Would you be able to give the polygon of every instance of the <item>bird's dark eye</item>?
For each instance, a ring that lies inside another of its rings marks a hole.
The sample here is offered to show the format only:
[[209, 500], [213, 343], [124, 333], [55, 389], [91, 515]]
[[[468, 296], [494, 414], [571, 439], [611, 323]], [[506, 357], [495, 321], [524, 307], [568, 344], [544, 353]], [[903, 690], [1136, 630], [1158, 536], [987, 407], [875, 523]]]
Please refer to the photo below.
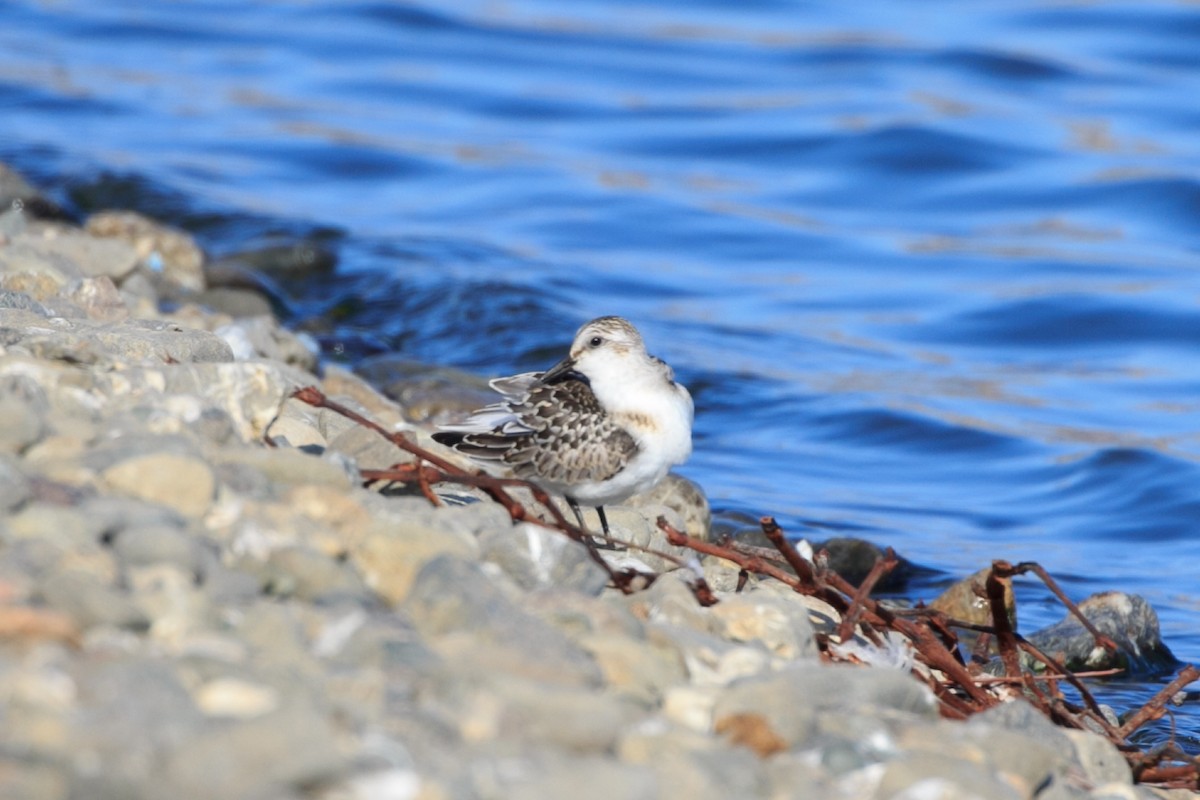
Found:
[[599, 336], [595, 336], [590, 339], [589, 343], [591, 347], [599, 347], [603, 342], [603, 338]]

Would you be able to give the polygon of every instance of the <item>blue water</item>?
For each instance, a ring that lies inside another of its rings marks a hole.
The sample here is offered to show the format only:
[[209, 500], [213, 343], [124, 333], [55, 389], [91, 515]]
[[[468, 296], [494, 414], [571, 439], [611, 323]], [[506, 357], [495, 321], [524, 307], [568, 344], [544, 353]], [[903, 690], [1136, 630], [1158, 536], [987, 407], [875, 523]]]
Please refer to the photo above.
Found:
[[[340, 258], [336, 280], [286, 287], [295, 324], [325, 319], [330, 354], [351, 360], [383, 348], [491, 374], [542, 367], [558, 356], [577, 324], [600, 313], [628, 315], [692, 388], [698, 405], [696, 454], [683, 471], [703, 484], [722, 516], [775, 514], [791, 532], [819, 538], [843, 531], [892, 546], [940, 576], [912, 589], [919, 597], [998, 558], [1041, 561], [1076, 599], [1111, 588], [1144, 594], [1160, 614], [1167, 643], [1183, 661], [1200, 660], [1200, 219], [1200, 7], [1182, 2], [854, 1], [713, 0], [378, 2], [0, 2], [0, 154], [74, 209], [128, 205], [188, 227], [215, 253], [311, 235]], [[1021, 585], [1020, 623], [1026, 631], [1057, 619], [1062, 610], [1034, 583]], [[1179, 731], [1196, 745], [1200, 714], [1185, 705]], [[1109, 698], [1143, 698], [1154, 682], [1116, 686]]]

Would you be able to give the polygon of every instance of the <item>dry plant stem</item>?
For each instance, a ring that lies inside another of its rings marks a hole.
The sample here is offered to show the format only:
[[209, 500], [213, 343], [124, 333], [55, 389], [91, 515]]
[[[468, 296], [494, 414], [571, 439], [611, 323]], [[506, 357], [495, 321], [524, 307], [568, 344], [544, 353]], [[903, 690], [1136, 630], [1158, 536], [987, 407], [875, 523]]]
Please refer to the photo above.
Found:
[[888, 548], [882, 558], [877, 559], [869, 573], [859, 585], [851, 598], [848, 608], [839, 627], [838, 635], [841, 641], [847, 641], [852, 635], [864, 603], [879, 580], [897, 566], [899, 562], [892, 548]]
[[1112, 653], [1118, 652], [1120, 648], [1113, 640], [1098, 630], [1083, 614], [1078, 607], [1061, 589], [1056, 582], [1046, 571], [1043, 567], [1035, 562], [1021, 562], [1014, 566], [1003, 560], [993, 561], [993, 571], [999, 567], [1008, 574], [1001, 574], [1000, 577], [1010, 577], [1028, 572], [1034, 572], [1060, 601], [1081, 623], [1084, 627], [1093, 637], [1096, 643]]
[[[990, 684], [1002, 684], [1025, 683], [1025, 676], [1014, 678], [1003, 676], [980, 675], [974, 677], [975, 682], [983, 685]], [[1072, 673], [1078, 678], [1104, 678], [1122, 674], [1123, 670], [1116, 668], [1111, 669]], [[1035, 681], [1056, 683], [1065, 679], [1066, 676], [1057, 674], [1053, 675], [1030, 675], [1029, 679]]]
[[1019, 656], [1016, 639], [1006, 607], [1004, 586], [1001, 582], [997, 562], [993, 562], [993, 566], [987, 577], [985, 586], [993, 621], [998, 648], [1007, 677], [1020, 679], [1021, 675]]
[[1127, 720], [1120, 728], [1118, 732], [1122, 738], [1126, 738], [1143, 725], [1162, 716], [1167, 702], [1186, 685], [1200, 678], [1200, 669], [1192, 665], [1187, 665], [1172, 682], [1162, 689], [1147, 703]]
[[656, 521], [657, 525], [665, 534], [669, 543], [675, 546], [687, 547], [702, 554], [716, 556], [730, 561], [746, 571], [769, 576], [802, 593], [801, 584], [795, 576], [790, 575], [784, 570], [758, 557], [746, 556], [715, 544], [696, 539], [674, 528], [664, 516], [659, 516]]
[[773, 517], [765, 516], [760, 519], [760, 523], [763, 533], [780, 552], [800, 580], [806, 583], [815, 583], [815, 577], [812, 566], [804, 557], [800, 555], [791, 541], [787, 539], [785, 533]]
[[[1085, 704], [1090, 712], [1088, 716], [1099, 724], [1105, 729], [1115, 734], [1116, 732], [1108, 722], [1095, 699], [1079, 679], [1077, 675], [1069, 670], [1062, 664], [1045, 653], [1024, 638], [1018, 637], [1018, 645], [1033, 657], [1044, 664], [1057, 675], [1066, 680], [1078, 691]], [[1033, 676], [1027, 673], [1027, 679]]]
[[1135, 773], [1135, 777], [1140, 783], [1151, 784], [1168, 789], [1200, 789], [1200, 783], [1197, 779], [1197, 764], [1190, 764], [1162, 767], [1149, 767]]

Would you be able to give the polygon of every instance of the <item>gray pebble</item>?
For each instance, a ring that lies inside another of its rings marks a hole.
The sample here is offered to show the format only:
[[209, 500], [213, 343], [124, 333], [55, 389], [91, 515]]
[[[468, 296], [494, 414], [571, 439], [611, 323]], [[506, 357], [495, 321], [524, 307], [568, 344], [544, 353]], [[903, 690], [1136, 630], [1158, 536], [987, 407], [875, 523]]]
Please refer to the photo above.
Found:
[[83, 629], [99, 625], [108, 625], [138, 631], [146, 631], [149, 626], [149, 619], [129, 596], [89, 573], [77, 570], [65, 570], [48, 575], [40, 584], [39, 591], [46, 604], [70, 617]]

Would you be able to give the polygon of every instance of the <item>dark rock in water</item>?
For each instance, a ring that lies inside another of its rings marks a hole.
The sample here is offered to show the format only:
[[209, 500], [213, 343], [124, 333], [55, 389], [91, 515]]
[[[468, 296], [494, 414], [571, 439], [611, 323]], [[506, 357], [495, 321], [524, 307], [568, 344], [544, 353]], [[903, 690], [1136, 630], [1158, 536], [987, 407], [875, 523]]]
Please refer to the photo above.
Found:
[[1139, 596], [1112, 591], [1093, 595], [1079, 604], [1080, 611], [1099, 631], [1113, 639], [1120, 648], [1116, 653], [1110, 653], [1098, 644], [1075, 616], [1069, 614], [1059, 622], [1032, 634], [1027, 638], [1041, 650], [1074, 671], [1120, 668], [1136, 673], [1155, 672], [1174, 668], [1178, 662], [1161, 639], [1159, 623], [1156, 613], [1146, 600]]
[[[856, 587], [867, 576], [877, 560], [884, 557], [884, 549], [866, 540], [853, 537], [834, 537], [822, 542], [810, 540], [814, 554], [824, 550], [828, 556], [828, 567]], [[760, 521], [740, 512], [725, 510], [713, 515], [711, 523], [711, 538], [716, 542], [728, 536], [744, 544], [766, 548], [774, 552], [775, 548], [762, 532]], [[919, 568], [908, 560], [898, 556], [898, 565], [875, 585], [875, 592], [901, 592]], [[793, 542], [798, 538], [794, 535], [790, 535]]]
[[0, 164], [0, 211], [12, 210], [18, 213], [25, 213], [40, 219], [66, 220], [70, 217], [57, 205], [41, 193], [16, 171], [4, 164]]
[[[834, 537], [820, 544], [814, 543], [814, 552], [825, 550], [828, 554], [828, 566], [852, 584], [857, 585], [868, 575], [876, 561], [884, 557], [884, 549], [866, 540], [849, 537]], [[899, 564], [876, 584], [875, 591], [899, 591], [906, 585], [913, 571], [913, 565], [908, 560], [898, 556]]]
[[223, 256], [211, 266], [216, 270], [237, 267], [253, 272], [266, 274], [278, 279], [295, 280], [315, 275], [327, 274], [333, 271], [337, 264], [337, 255], [327, 244], [311, 238], [272, 242], [257, 248]]
[[452, 368], [432, 365], [391, 354], [387, 354], [362, 360], [355, 368], [356, 373], [402, 406], [407, 419], [432, 425], [459, 420], [475, 409], [497, 401], [500, 396], [489, 387], [486, 380], [470, 373]]

